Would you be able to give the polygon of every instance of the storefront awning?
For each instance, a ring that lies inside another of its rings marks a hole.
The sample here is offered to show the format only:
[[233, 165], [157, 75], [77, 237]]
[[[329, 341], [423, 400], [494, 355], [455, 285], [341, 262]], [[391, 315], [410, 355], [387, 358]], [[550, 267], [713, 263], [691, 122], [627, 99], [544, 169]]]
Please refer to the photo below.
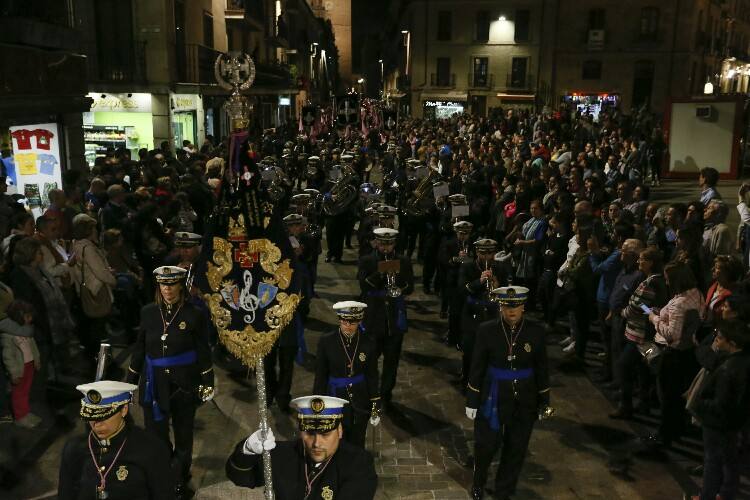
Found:
[[422, 100], [428, 100], [451, 101], [466, 101], [468, 98], [468, 94], [464, 92], [443, 92], [439, 93], [424, 93], [420, 96]]

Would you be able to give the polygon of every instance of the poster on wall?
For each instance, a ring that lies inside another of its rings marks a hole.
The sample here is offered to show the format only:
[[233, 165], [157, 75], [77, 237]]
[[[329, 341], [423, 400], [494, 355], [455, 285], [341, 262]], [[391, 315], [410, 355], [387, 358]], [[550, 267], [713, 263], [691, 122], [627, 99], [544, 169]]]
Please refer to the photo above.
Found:
[[62, 185], [60, 149], [59, 145], [60, 137], [57, 123], [46, 123], [9, 127], [13, 145], [13, 168], [6, 168], [9, 186], [8, 193], [13, 194], [17, 193], [25, 196], [25, 202], [37, 218], [46, 209], [49, 203], [48, 195], [49, 189]]

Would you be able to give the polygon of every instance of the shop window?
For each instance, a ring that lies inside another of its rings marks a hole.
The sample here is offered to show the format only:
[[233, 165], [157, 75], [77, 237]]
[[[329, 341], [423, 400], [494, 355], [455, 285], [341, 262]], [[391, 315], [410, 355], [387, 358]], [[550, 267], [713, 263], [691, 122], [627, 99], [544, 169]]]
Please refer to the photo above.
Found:
[[203, 11], [203, 44], [207, 47], [214, 48], [214, 35], [213, 16], [209, 12]]
[[490, 30], [489, 13], [486, 11], [478, 11], [476, 15], [476, 29], [475, 40], [479, 42], [487, 42], [489, 39], [489, 28]]
[[529, 41], [530, 31], [530, 11], [527, 9], [520, 9], [516, 11], [515, 17], [514, 42], [524, 42]]
[[606, 12], [605, 9], [591, 9], [589, 12], [589, 17], [588, 30], [601, 30], [605, 29]]
[[582, 80], [598, 80], [601, 78], [602, 68], [602, 62], [599, 60], [588, 60], [583, 62], [582, 69]]
[[656, 7], [645, 7], [641, 9], [640, 28], [640, 38], [643, 40], [655, 40], [657, 36], [659, 25], [660, 9]]
[[451, 62], [450, 58], [443, 57], [439, 57], [436, 64], [437, 72], [437, 86], [445, 87], [450, 86], [451, 80]]
[[437, 41], [450, 41], [452, 37], [452, 13], [449, 11], [438, 11]]

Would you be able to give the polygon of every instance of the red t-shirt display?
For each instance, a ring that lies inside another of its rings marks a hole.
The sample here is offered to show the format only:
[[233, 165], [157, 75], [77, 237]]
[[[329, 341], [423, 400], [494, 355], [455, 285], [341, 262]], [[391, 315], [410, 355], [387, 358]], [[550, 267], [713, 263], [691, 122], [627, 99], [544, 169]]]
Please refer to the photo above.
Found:
[[35, 129], [32, 133], [36, 136], [37, 148], [40, 149], [49, 150], [50, 148], [51, 140], [54, 135], [53, 133], [47, 130], [43, 129]]
[[32, 132], [26, 129], [21, 129], [15, 131], [10, 134], [17, 141], [17, 150], [26, 150], [31, 149], [31, 139], [35, 134], [35, 132]]

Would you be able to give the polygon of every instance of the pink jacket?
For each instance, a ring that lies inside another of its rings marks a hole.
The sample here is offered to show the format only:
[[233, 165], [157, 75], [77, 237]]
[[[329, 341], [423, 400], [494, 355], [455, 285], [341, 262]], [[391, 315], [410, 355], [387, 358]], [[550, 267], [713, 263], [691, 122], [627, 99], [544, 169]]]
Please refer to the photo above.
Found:
[[652, 316], [651, 321], [655, 327], [655, 342], [677, 349], [687, 349], [693, 344], [692, 336], [698, 329], [701, 323], [700, 316], [704, 300], [701, 293], [696, 287], [683, 293], [676, 295], [662, 308], [657, 316]]

